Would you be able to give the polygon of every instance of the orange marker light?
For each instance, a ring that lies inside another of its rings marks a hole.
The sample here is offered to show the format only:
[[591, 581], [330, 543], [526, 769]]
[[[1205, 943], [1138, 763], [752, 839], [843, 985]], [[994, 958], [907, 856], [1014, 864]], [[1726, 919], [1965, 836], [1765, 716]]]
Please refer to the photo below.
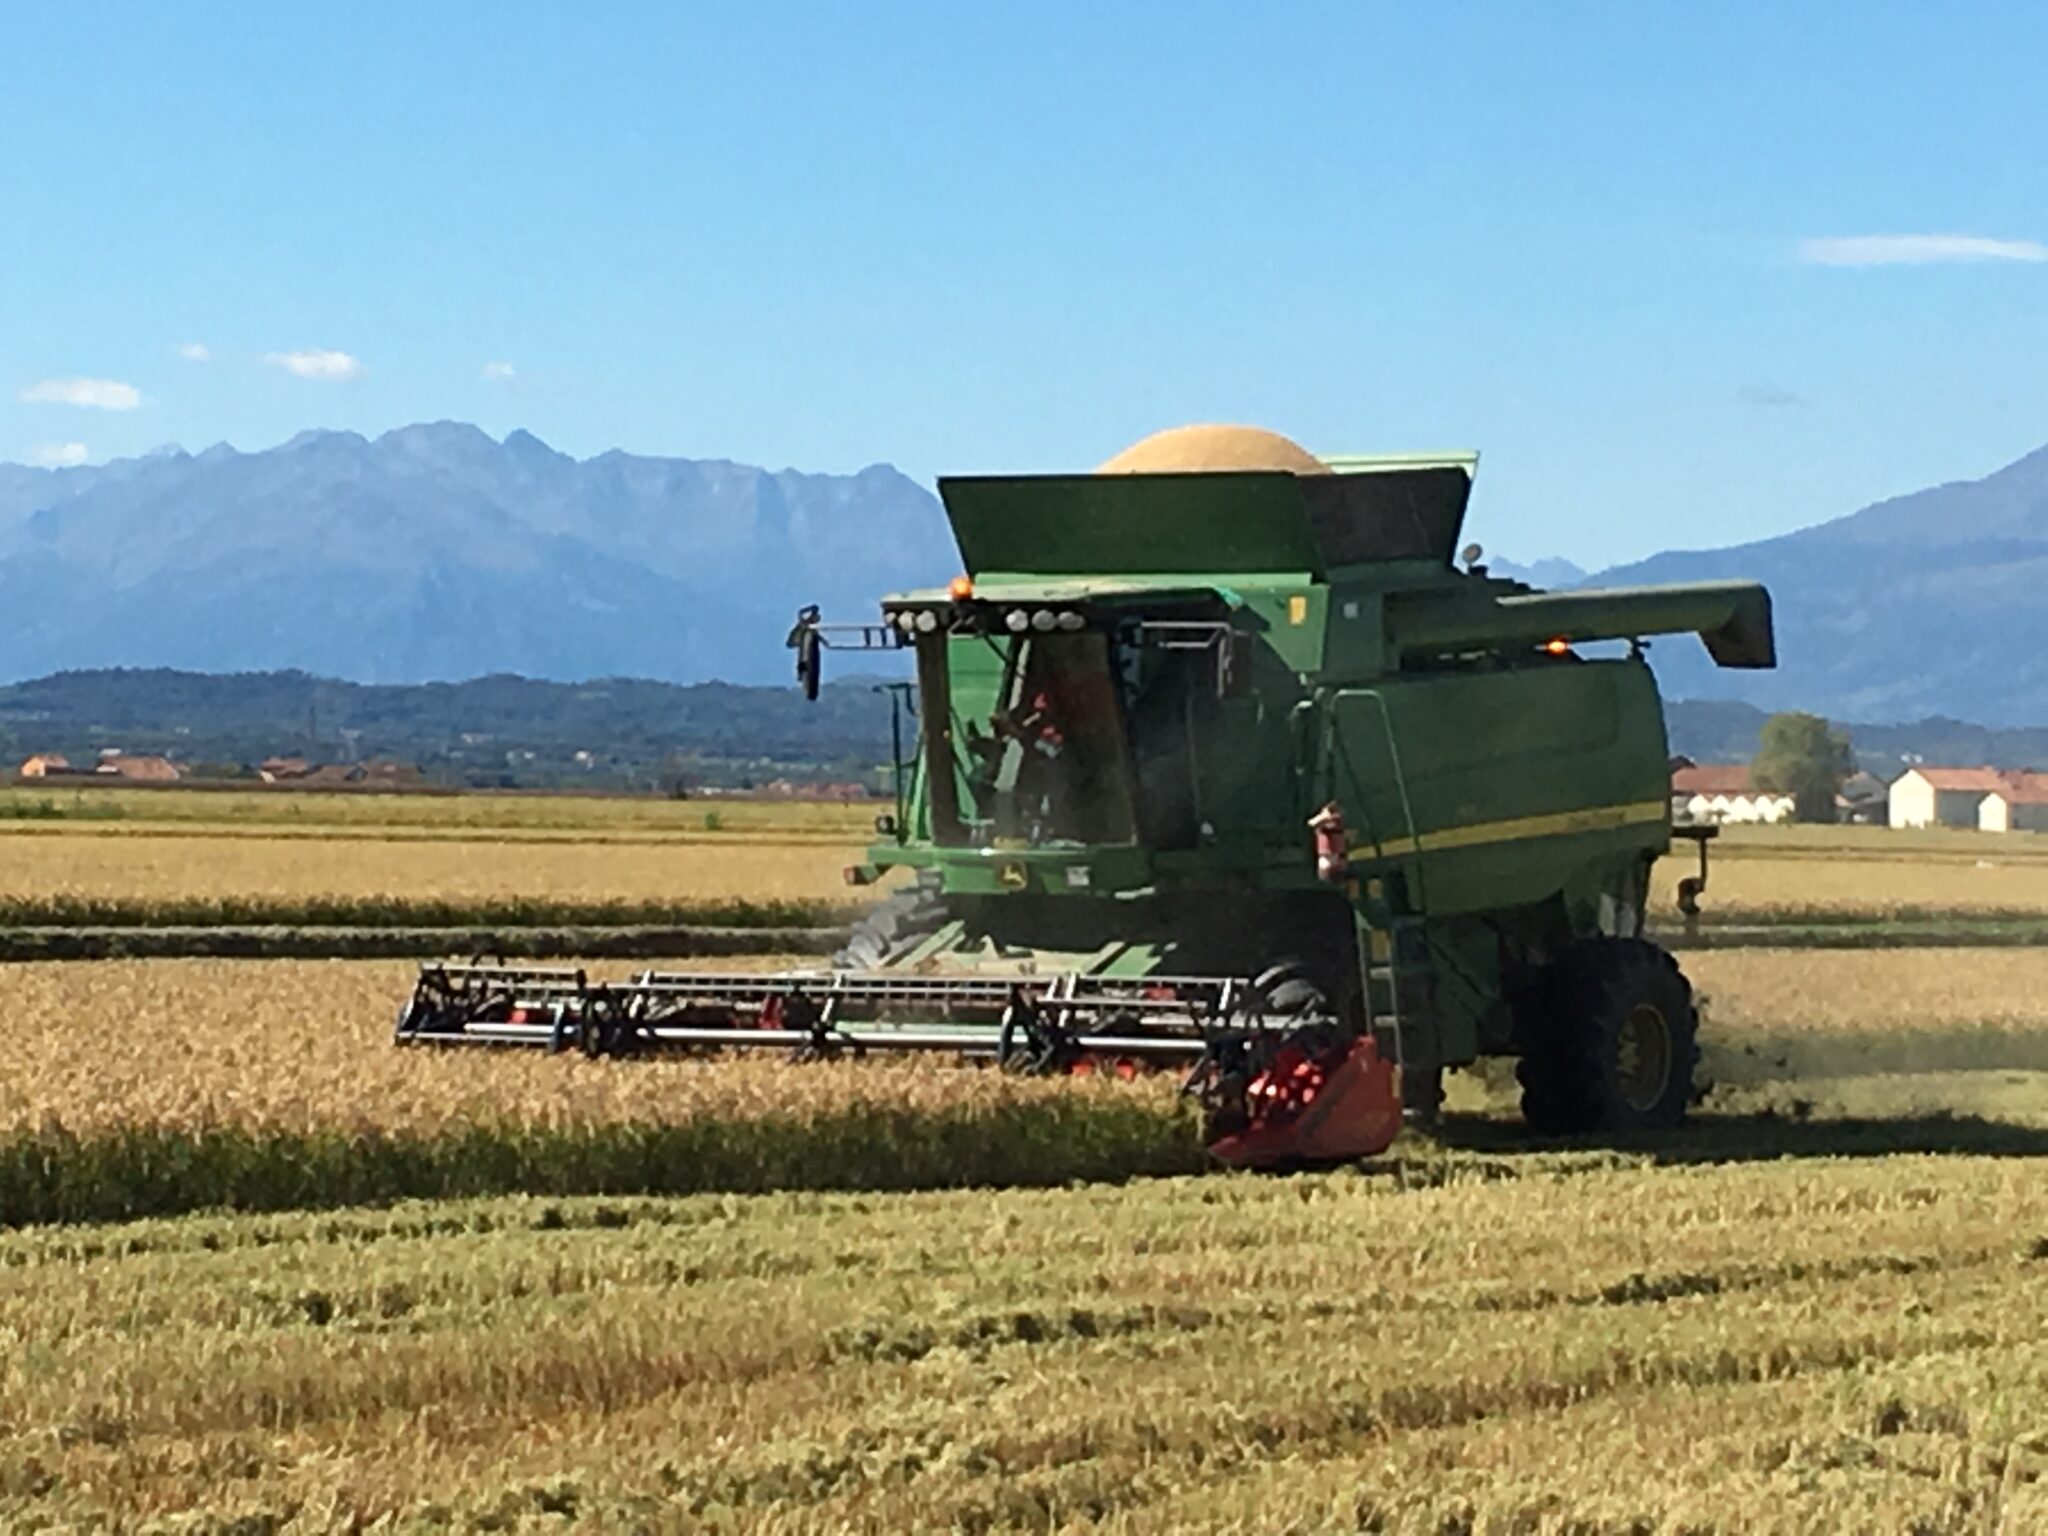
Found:
[[950, 597], [955, 601], [965, 601], [973, 596], [974, 588], [972, 578], [962, 573], [951, 580], [948, 590]]
[[1569, 649], [1568, 641], [1562, 637], [1557, 637], [1547, 642], [1544, 648], [1552, 655], [1564, 655]]

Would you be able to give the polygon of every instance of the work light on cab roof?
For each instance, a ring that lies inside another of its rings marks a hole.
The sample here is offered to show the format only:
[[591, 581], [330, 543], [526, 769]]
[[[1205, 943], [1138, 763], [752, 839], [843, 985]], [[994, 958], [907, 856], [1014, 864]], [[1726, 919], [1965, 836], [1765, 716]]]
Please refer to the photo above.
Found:
[[1697, 1018], [1684, 976], [1645, 933], [1652, 864], [1671, 848], [1666, 735], [1646, 637], [1696, 634], [1722, 666], [1774, 664], [1769, 595], [1747, 581], [1548, 593], [1488, 573], [1475, 546], [1457, 563], [1476, 454], [1321, 455], [1257, 427], [1206, 425], [1161, 431], [1083, 474], [944, 478], [939, 485], [963, 574], [883, 598], [877, 622], [833, 623], [806, 607], [789, 634], [801, 687], [815, 696], [828, 650], [907, 651], [915, 678], [893, 690], [895, 799], [855, 880], [895, 880], [829, 968], [776, 975], [659, 974], [596, 987], [577, 971], [428, 966], [399, 1024], [402, 1041], [520, 1043], [603, 1054], [780, 1047], [799, 1057], [911, 1050], [1033, 1072], [1175, 1068], [1204, 1111], [1209, 1144], [1222, 1161], [1262, 1166], [1368, 1155], [1437, 1112], [1443, 1071], [1494, 1056], [1517, 1057], [1526, 1117], [1539, 1132], [1660, 1130], [1678, 1124], [1691, 1097]]

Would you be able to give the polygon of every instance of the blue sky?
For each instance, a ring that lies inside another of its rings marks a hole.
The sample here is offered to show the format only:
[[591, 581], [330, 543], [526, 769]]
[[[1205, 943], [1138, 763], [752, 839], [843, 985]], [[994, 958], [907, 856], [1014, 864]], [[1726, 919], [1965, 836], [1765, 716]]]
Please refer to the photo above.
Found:
[[886, 459], [913, 473], [1085, 468], [1147, 430], [1188, 420], [1252, 420], [1330, 452], [1476, 446], [1485, 454], [1472, 530], [1497, 553], [1601, 562], [1768, 535], [1932, 482], [1979, 475], [2048, 440], [2048, 8], [1904, 5], [542, 5], [426, 5], [6, 4], [0, 15], [0, 459], [125, 456], [168, 442], [264, 447], [310, 425], [364, 430], [452, 416], [500, 433], [521, 424], [578, 456], [612, 447], [839, 471]]

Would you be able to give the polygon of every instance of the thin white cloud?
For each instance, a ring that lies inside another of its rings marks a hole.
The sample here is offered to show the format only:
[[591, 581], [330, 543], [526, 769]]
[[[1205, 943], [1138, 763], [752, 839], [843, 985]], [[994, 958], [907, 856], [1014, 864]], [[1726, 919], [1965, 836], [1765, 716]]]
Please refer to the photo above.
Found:
[[71, 467], [86, 464], [89, 454], [86, 445], [78, 442], [41, 444], [31, 450], [30, 461], [37, 466], [50, 468]]
[[109, 379], [73, 378], [44, 380], [21, 390], [18, 397], [22, 402], [60, 404], [127, 412], [136, 408], [142, 400], [139, 391], [129, 384]]
[[488, 381], [495, 383], [507, 383], [516, 379], [519, 373], [512, 363], [501, 361], [491, 361], [482, 365], [482, 376]]
[[196, 363], [206, 363], [211, 361], [213, 354], [206, 344], [199, 342], [188, 342], [178, 348], [178, 355], [186, 361]]
[[335, 350], [309, 349], [265, 354], [264, 361], [304, 379], [340, 381], [362, 378], [369, 370], [358, 358], [346, 352]]
[[1917, 265], [1941, 263], [1999, 261], [2048, 262], [2048, 246], [2032, 240], [2014, 240], [1950, 234], [1879, 235], [1801, 239], [1797, 247], [1798, 259], [1803, 263], [1834, 266]]

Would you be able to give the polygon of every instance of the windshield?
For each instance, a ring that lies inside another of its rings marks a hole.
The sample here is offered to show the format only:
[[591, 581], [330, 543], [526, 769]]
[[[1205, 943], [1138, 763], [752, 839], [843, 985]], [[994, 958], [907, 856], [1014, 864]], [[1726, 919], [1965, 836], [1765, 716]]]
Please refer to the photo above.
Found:
[[989, 846], [1129, 843], [1135, 836], [1122, 700], [1107, 637], [1099, 633], [1030, 633], [1022, 635], [937, 638], [919, 645], [921, 692], [932, 717], [950, 720], [951, 730], [932, 734], [926, 745], [934, 841]]

